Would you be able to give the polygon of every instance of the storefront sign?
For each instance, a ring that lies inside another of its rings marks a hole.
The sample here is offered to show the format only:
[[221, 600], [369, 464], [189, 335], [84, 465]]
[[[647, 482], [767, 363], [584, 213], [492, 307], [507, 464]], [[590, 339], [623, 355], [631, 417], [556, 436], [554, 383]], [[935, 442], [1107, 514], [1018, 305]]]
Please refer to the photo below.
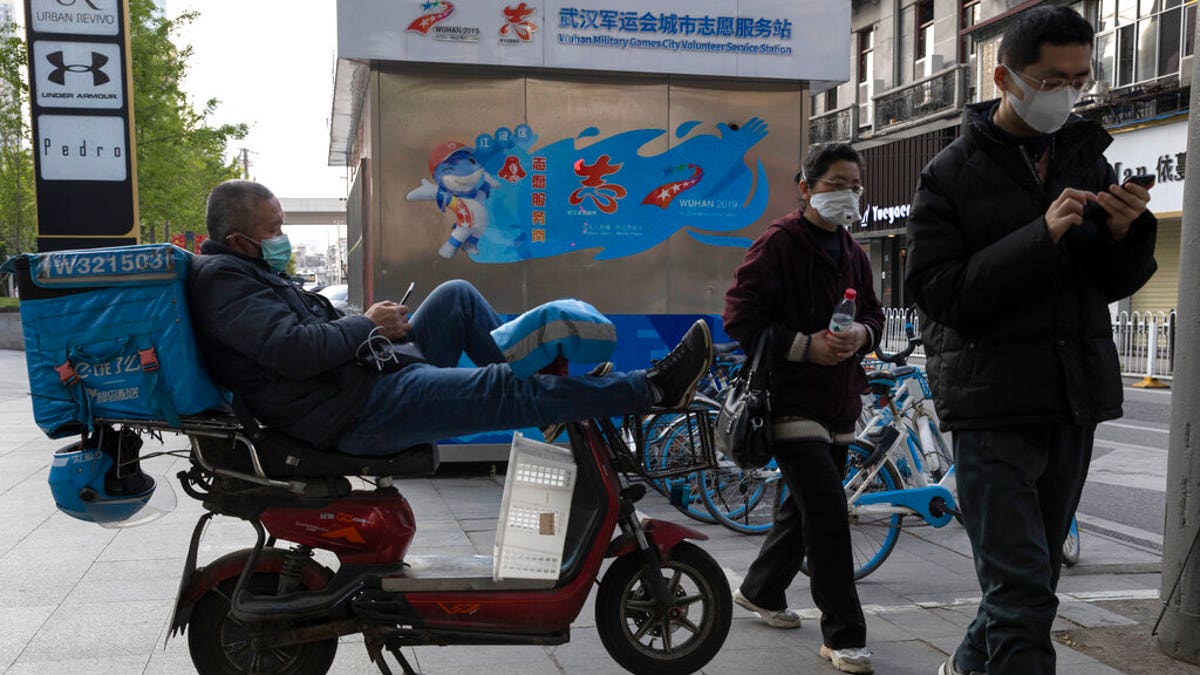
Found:
[[132, 99], [127, 65], [126, 0], [26, 0], [28, 60], [38, 222], [38, 250], [46, 251], [137, 243], [138, 235], [133, 140], [130, 124]]
[[338, 0], [339, 57], [348, 58], [528, 66], [598, 70], [772, 78], [795, 80], [844, 81], [848, 76], [850, 6], [842, 0], [710, 0], [701, 4], [681, 1], [649, 3], [644, 0], [548, 0], [544, 2], [513, 2], [486, 0]]
[[1156, 176], [1156, 183], [1151, 190], [1151, 210], [1157, 213], [1182, 212], [1187, 146], [1187, 119], [1113, 135], [1113, 142], [1104, 153], [1117, 175], [1118, 183], [1135, 174], [1149, 174]]
[[34, 43], [33, 62], [39, 106], [50, 108], [95, 108], [120, 109], [124, 102], [124, 80], [120, 46], [109, 43], [40, 40]]

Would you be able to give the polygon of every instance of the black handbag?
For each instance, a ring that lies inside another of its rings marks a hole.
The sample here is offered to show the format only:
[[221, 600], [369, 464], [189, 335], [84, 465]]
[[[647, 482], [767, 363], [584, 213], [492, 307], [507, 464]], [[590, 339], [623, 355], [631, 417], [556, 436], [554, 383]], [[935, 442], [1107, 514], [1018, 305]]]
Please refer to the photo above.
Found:
[[740, 375], [730, 386], [718, 414], [714, 434], [715, 449], [742, 469], [756, 469], [765, 466], [772, 458], [772, 440], [769, 392], [766, 385], [769, 373], [768, 362], [764, 362], [764, 351], [771, 340], [769, 328], [759, 337], [753, 355]]

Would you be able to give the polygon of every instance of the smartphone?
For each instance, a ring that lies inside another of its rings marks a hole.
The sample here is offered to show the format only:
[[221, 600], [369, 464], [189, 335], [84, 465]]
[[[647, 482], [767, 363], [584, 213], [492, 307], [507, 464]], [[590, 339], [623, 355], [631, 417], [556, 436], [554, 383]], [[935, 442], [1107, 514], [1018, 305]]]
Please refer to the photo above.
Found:
[[1151, 174], [1139, 174], [1131, 176], [1124, 181], [1126, 183], [1134, 183], [1144, 188], [1148, 189], [1156, 182], [1156, 177]]
[[404, 305], [410, 296], [415, 286], [415, 282], [410, 282], [410, 284], [399, 303], [400, 305]]

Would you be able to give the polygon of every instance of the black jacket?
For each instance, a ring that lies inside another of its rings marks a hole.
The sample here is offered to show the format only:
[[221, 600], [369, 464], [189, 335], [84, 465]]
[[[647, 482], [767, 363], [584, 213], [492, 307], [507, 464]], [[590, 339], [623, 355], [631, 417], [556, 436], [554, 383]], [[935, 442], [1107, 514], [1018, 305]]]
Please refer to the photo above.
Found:
[[907, 286], [921, 311], [929, 374], [940, 419], [947, 430], [1048, 422], [1090, 425], [1120, 416], [1123, 393], [1107, 304], [1133, 294], [1157, 269], [1153, 256], [1157, 221], [1149, 210], [1137, 219], [1122, 242], [1112, 240], [1102, 216], [1090, 216], [1053, 244], [1046, 229], [1044, 213], [1066, 186], [1098, 193], [1117, 181], [1102, 153], [1112, 139], [1097, 123], [1074, 117], [1053, 136], [1046, 185], [1041, 185], [1034, 166], [1020, 148], [1000, 141], [986, 121], [994, 102], [968, 106], [961, 136], [937, 155], [922, 171], [908, 221]]
[[362, 315], [342, 317], [321, 295], [305, 292], [285, 278], [270, 271], [265, 262], [242, 255], [209, 239], [202, 246], [202, 254], [194, 258], [189, 276], [189, 297], [198, 343], [210, 372], [217, 382], [243, 398], [258, 419], [317, 445], [327, 445], [349, 424], [364, 403], [377, 374], [357, 364], [355, 352], [374, 327], [374, 322]]
[[813, 363], [788, 361], [785, 357], [797, 334], [811, 335], [827, 329], [834, 309], [848, 287], [858, 290], [856, 321], [867, 325], [873, 340], [866, 353], [878, 347], [883, 325], [883, 314], [874, 291], [870, 262], [865, 252], [844, 228], [837, 229], [841, 242], [841, 258], [836, 261], [812, 239], [809, 226], [798, 211], [773, 222], [748, 250], [742, 264], [736, 269], [734, 285], [727, 292], [723, 319], [726, 333], [738, 340], [746, 354], [752, 354], [758, 337], [767, 327], [773, 328], [772, 365], [770, 384], [772, 412], [775, 417], [800, 416], [820, 421], [834, 432], [852, 431], [861, 408], [861, 395], [867, 386], [859, 355], [834, 366], [821, 366]]

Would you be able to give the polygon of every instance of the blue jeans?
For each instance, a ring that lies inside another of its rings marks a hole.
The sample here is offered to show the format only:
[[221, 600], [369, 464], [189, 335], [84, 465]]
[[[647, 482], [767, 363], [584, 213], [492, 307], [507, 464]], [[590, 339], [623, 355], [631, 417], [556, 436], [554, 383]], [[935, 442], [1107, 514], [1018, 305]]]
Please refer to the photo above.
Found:
[[[419, 346], [429, 363], [410, 365], [396, 372], [383, 374], [376, 382], [360, 414], [336, 442], [338, 450], [348, 454], [371, 455], [393, 454], [416, 444], [486, 431], [542, 426], [552, 423], [635, 413], [648, 408], [655, 402], [644, 371], [617, 373], [602, 378], [535, 375], [527, 379], [516, 378], [489, 333], [500, 324], [499, 317], [477, 290], [466, 281], [449, 281], [435, 289], [412, 316], [410, 338]], [[480, 368], [455, 368], [463, 354]]]

